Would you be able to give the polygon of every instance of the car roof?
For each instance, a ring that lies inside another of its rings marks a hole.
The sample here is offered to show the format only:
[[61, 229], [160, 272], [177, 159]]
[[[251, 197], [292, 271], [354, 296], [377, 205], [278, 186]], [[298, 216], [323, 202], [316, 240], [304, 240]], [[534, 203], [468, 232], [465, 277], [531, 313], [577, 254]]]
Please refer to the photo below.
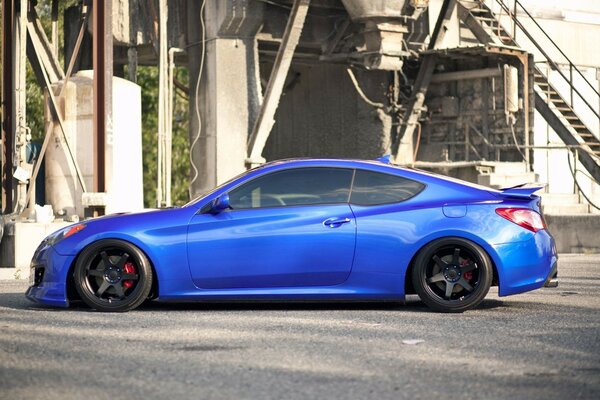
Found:
[[291, 168], [312, 167], [355, 168], [369, 170], [383, 173], [387, 173], [418, 181], [427, 185], [432, 184], [455, 188], [455, 191], [464, 192], [471, 190], [490, 193], [497, 192], [493, 189], [454, 178], [408, 167], [400, 166], [378, 160], [351, 159], [333, 158], [291, 158], [271, 161], [256, 167], [225, 182], [208, 192], [201, 195], [190, 201], [187, 205], [197, 204], [201, 200], [218, 192], [229, 190], [240, 182], [240, 179], [246, 180], [253, 179], [261, 175]]
[[444, 183], [454, 185], [462, 185], [473, 189], [482, 190], [489, 192], [497, 192], [497, 190], [456, 178], [406, 166], [402, 166], [378, 160], [351, 159], [335, 158], [290, 158], [286, 159], [276, 160], [261, 165], [258, 169], [273, 167], [273, 169], [310, 166], [357, 168], [362, 168], [375, 171], [399, 174], [404, 177], [422, 181]]

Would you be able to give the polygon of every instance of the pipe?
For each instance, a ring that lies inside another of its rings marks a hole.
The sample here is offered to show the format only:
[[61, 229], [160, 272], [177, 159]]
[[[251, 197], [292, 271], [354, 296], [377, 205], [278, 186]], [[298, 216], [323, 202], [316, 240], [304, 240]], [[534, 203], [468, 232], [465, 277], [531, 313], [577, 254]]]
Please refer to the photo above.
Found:
[[382, 103], [374, 102], [367, 97], [361, 88], [351, 68], [346, 68], [347, 72], [357, 92], [363, 100], [363, 101], [372, 106], [378, 108], [384, 108], [384, 104]]
[[166, 101], [167, 105], [166, 126], [165, 149], [166, 166], [165, 171], [165, 206], [169, 207], [172, 206], [171, 192], [172, 178], [172, 147], [173, 125], [173, 118], [174, 106], [173, 102], [174, 94], [174, 69], [175, 65], [174, 58], [175, 54], [183, 52], [183, 49], [177, 48], [171, 48], [168, 52], [168, 84], [167, 97]]
[[167, 32], [168, 8], [166, 0], [159, 0], [159, 63], [158, 61], [159, 70], [158, 118], [157, 149], [158, 166], [157, 167], [157, 207], [170, 206], [170, 186], [167, 182], [167, 159], [170, 155], [167, 151], [168, 144], [167, 143], [168, 117], [168, 88], [169, 84], [167, 80], [168, 68], [168, 43]]

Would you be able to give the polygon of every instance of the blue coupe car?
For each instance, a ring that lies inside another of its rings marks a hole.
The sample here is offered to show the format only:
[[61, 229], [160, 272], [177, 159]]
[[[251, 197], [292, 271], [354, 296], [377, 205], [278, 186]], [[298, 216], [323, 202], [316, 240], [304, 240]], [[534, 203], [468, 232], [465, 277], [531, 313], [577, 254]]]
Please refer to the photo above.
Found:
[[140, 213], [108, 216], [72, 225], [49, 236], [41, 243], [32, 260], [31, 285], [26, 292], [28, 298], [39, 303], [64, 307], [79, 299], [94, 309], [104, 311], [127, 311], [135, 308], [148, 299], [167, 301], [263, 301], [267, 300], [288, 301], [404, 301], [406, 294], [416, 294], [432, 309], [444, 312], [461, 312], [479, 305], [493, 284], [498, 286], [501, 297], [557, 284], [557, 252], [540, 211], [540, 198], [534, 194], [540, 187], [518, 187], [499, 191], [422, 171], [397, 167], [383, 161], [297, 159], [272, 162], [244, 173], [182, 207]]

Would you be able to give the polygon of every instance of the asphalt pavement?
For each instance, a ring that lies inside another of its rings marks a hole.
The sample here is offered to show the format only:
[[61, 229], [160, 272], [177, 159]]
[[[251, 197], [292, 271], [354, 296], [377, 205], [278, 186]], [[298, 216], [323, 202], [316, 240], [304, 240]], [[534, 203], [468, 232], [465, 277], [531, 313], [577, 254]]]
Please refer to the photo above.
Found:
[[418, 299], [410, 299], [407, 305], [385, 304], [171, 304], [151, 303], [131, 312], [110, 314], [93, 312], [82, 306], [67, 310], [36, 306], [24, 297], [26, 282], [0, 281], [0, 399], [305, 399], [600, 399], [600, 255], [562, 255], [559, 261], [560, 286], [500, 299], [494, 287], [479, 309], [456, 315], [431, 313]]

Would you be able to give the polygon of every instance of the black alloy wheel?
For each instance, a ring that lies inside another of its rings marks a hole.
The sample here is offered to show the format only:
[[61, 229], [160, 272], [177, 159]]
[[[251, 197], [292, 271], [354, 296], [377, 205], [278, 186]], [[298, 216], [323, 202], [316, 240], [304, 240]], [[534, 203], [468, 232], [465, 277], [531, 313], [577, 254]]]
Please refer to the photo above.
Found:
[[493, 274], [493, 269], [488, 255], [480, 246], [468, 240], [460, 238], [443, 238], [430, 243], [421, 250], [415, 261], [412, 277], [413, 285], [417, 293], [423, 302], [434, 310], [442, 312], [462, 312], [475, 307], [482, 302], [488, 292], [492, 282]]
[[137, 307], [147, 299], [151, 291], [153, 276], [149, 261], [143, 252], [132, 244], [125, 241], [109, 239], [96, 242], [85, 248], [79, 256], [75, 265], [74, 274], [75, 287], [83, 301], [92, 308], [101, 311], [117, 312], [128, 311]]

